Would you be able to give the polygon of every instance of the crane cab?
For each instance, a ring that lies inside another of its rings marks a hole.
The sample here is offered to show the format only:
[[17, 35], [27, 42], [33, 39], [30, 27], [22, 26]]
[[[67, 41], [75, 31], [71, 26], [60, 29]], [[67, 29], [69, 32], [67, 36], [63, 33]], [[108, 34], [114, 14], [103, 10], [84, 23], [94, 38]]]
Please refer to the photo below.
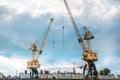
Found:
[[82, 58], [84, 61], [98, 61], [98, 53], [92, 52], [84, 52]]
[[40, 68], [40, 66], [39, 61], [32, 60], [32, 61], [27, 62], [27, 68], [30, 69], [35, 69]]

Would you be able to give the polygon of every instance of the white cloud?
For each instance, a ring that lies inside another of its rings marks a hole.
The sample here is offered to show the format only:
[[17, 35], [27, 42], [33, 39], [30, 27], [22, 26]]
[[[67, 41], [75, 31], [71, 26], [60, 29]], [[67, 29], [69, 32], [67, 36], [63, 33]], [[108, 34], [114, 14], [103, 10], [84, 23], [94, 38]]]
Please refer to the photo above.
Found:
[[[23, 1], [25, 0], [20, 1], [12, 0], [13, 1], [9, 0], [4, 0], [4, 1], [2, 0], [0, 4], [0, 5], [4, 6], [8, 6], [7, 7], [14, 10], [16, 14], [30, 13], [32, 17], [36, 17], [41, 15], [42, 14], [50, 13], [54, 15], [58, 15], [58, 16], [62, 14], [64, 14], [69, 15], [67, 14], [66, 14], [66, 10], [65, 6], [63, 2], [63, 0], [56, 0], [52, 1], [46, 0], [42, 1], [44, 0], [33, 0], [29, 1], [27, 0]], [[92, 16], [105, 19], [111, 17], [115, 15], [119, 12], [119, 7], [116, 6], [118, 5], [111, 5], [113, 6], [109, 5], [109, 4], [107, 0], [106, 1], [102, 0], [96, 0], [98, 1], [94, 0], [91, 1], [87, 0], [88, 1], [80, 0], [81, 1], [77, 0], [71, 1], [67, 0], [68, 3], [70, 7], [73, 14], [79, 16], [81, 16], [82, 18], [83, 15]]]
[[40, 0], [34, 1], [35, 0], [27, 1], [29, 0], [23, 1], [25, 0], [21, 1], [17, 1], [13, 0], [14, 1], [5, 0], [3, 1], [1, 1], [0, 5], [10, 7], [8, 8], [15, 10], [13, 11], [17, 11], [14, 13], [19, 14], [27, 13], [31, 14], [32, 17], [34, 17], [38, 16], [42, 14], [51, 13], [55, 14], [60, 12], [61, 10], [61, 6], [59, 5], [61, 5], [59, 1], [59, 0], [52, 1], [46, 0], [42, 1], [44, 0]]
[[[24, 70], [27, 70], [27, 61], [31, 60], [22, 56], [12, 55], [11, 57], [7, 57], [2, 55], [0, 55], [0, 64], [1, 64], [0, 68], [0, 72], [2, 72], [5, 76], [10, 75], [15, 76], [16, 74], [16, 69], [18, 74], [21, 72], [24, 72]], [[50, 56], [41, 56], [43, 57], [39, 59], [40, 61], [41, 67], [38, 69], [48, 70], [52, 69], [50, 70], [54, 71], [54, 69], [63, 71], [70, 70], [68, 71], [73, 71], [72, 67], [73, 69], [73, 62], [74, 60], [77, 64], [76, 65], [78, 68], [79, 64], [78, 66], [79, 61], [78, 63], [79, 60], [75, 59], [71, 59], [70, 61], [66, 61], [62, 59], [63, 60], [57, 60], [60, 62], [55, 62], [55, 64], [53, 63], [48, 63], [49, 57]], [[80, 69], [76, 69], [77, 72], [81, 72], [82, 74], [82, 70]]]
[[116, 17], [117, 13], [118, 15], [119, 13], [120, 8], [116, 6], [111, 6], [111, 7], [107, 13], [107, 14], [104, 15], [104, 19], [107, 20], [105, 19], [110, 20], [112, 18]]
[[12, 18], [12, 16], [10, 15], [8, 15], [4, 17], [5, 22], [6, 21], [10, 21]]
[[118, 65], [120, 64], [120, 60], [118, 56], [111, 54], [113, 55], [103, 55], [105, 56], [101, 55], [103, 56], [98, 60], [96, 67], [97, 66], [98, 71], [104, 68], [108, 68], [112, 71], [110, 72], [113, 73], [116, 75], [116, 71], [119, 75], [120, 69], [120, 67]]
[[[113, 21], [114, 18], [118, 15], [120, 10], [120, 6], [113, 4], [111, 6], [110, 2], [102, 0], [91, 0], [93, 1], [88, 0], [84, 1], [86, 0], [79, 0], [81, 1], [77, 0], [71, 1], [67, 0], [68, 4], [69, 5], [72, 12], [73, 16], [79, 18], [80, 22], [80, 24], [87, 26], [95, 26], [100, 29], [104, 27], [102, 26], [106, 24], [106, 27], [112, 27], [109, 25], [112, 25]], [[1, 1], [0, 5], [2, 6], [6, 6], [9, 10], [10, 8], [11, 13], [7, 15], [4, 19], [9, 21], [13, 18], [16, 19], [12, 16], [19, 16], [21, 14], [27, 14], [31, 16], [33, 18], [41, 17], [42, 16], [48, 13], [53, 15], [55, 17], [64, 16], [68, 16], [68, 11], [67, 13], [66, 8], [63, 2], [63, 0], [58, 0], [52, 1], [46, 0], [42, 1], [44, 0], [36, 0], [38, 1], [33, 0], [29, 1], [27, 0], [23, 1], [25, 0], [20, 1], [12, 0], [13, 1], [7, 0], [3, 0], [5, 1]], [[14, 5], [13, 3], [14, 1]], [[77, 22], [79, 22], [78, 20]]]
[[0, 72], [1, 72], [7, 76], [7, 75], [11, 75], [14, 76], [15, 75], [15, 71], [17, 68], [18, 74], [20, 72], [24, 72], [22, 71], [26, 70], [26, 68], [27, 58], [25, 58], [17, 56], [13, 56], [9, 58], [10, 57], [7, 57], [0, 55], [0, 64], [1, 64], [0, 68]]

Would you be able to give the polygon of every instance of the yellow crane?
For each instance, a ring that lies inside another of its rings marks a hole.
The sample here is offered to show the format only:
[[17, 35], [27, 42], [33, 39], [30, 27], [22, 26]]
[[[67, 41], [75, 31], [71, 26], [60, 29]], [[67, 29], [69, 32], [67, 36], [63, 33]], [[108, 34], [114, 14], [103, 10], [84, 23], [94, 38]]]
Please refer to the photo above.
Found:
[[46, 40], [48, 36], [48, 34], [52, 26], [53, 20], [55, 19], [50, 19], [50, 24], [49, 24], [46, 32], [41, 44], [39, 49], [37, 49], [37, 41], [35, 41], [32, 45], [31, 43], [31, 47], [28, 49], [32, 51], [32, 59], [31, 60], [27, 62], [27, 68], [31, 70], [32, 72], [31, 73], [32, 78], [34, 74], [35, 76], [36, 74], [36, 78], [38, 76], [38, 72], [37, 69], [40, 68], [39, 60], [38, 60], [41, 54], [42, 54], [43, 48], [45, 44]]
[[94, 38], [94, 37], [90, 31], [85, 27], [83, 27], [84, 31], [85, 31], [84, 38], [81, 37], [83, 36], [81, 36], [79, 31], [78, 26], [75, 21], [73, 16], [72, 15], [71, 11], [66, 0], [64, 0], [64, 3], [68, 12], [69, 16], [71, 21], [76, 35], [78, 39], [78, 41], [82, 48], [84, 52], [83, 51], [82, 60], [86, 61], [85, 62], [85, 64], [83, 68], [83, 73], [85, 76], [85, 70], [89, 70], [87, 72], [87, 76], [86, 74], [85, 78], [90, 78], [88, 77], [94, 78], [98, 78], [97, 75], [97, 71], [96, 67], [94, 63], [94, 61], [97, 61], [98, 59], [98, 54], [97, 53], [92, 51], [91, 47], [90, 40]]

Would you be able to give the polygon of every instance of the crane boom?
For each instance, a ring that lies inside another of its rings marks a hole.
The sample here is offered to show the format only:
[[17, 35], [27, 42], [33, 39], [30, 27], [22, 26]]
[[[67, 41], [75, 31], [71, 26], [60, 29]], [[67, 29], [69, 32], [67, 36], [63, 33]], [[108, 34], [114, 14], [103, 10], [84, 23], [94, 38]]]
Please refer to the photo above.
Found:
[[36, 59], [37, 61], [39, 58], [40, 54], [42, 54], [42, 51], [44, 46], [49, 32], [51, 27], [52, 27], [52, 24], [54, 19], [49, 19], [51, 20], [46, 32], [46, 33], [40, 46], [40, 49], [38, 51], [38, 55]]
[[68, 11], [70, 19], [73, 25], [73, 27], [75, 31], [77, 37], [80, 38], [81, 38], [80, 33], [78, 29], [77, 25], [73, 17], [69, 7], [66, 1], [67, 0], [64, 0], [65, 5]]
[[75, 33], [78, 38], [78, 42], [80, 43], [82, 48], [83, 48], [84, 51], [86, 51], [86, 49], [83, 43], [83, 40], [81, 36], [77, 25], [73, 17], [70, 9], [68, 5], [66, 0], [64, 0], [64, 3], [68, 12], [69, 16], [73, 26]]

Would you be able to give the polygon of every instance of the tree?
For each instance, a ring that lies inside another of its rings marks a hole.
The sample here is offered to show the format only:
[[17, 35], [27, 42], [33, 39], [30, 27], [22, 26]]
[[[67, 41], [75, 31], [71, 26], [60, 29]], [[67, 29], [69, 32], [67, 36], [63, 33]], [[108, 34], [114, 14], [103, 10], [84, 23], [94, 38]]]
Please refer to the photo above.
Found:
[[99, 75], [109, 75], [111, 71], [109, 70], [111, 69], [105, 68], [104, 69], [99, 71]]

